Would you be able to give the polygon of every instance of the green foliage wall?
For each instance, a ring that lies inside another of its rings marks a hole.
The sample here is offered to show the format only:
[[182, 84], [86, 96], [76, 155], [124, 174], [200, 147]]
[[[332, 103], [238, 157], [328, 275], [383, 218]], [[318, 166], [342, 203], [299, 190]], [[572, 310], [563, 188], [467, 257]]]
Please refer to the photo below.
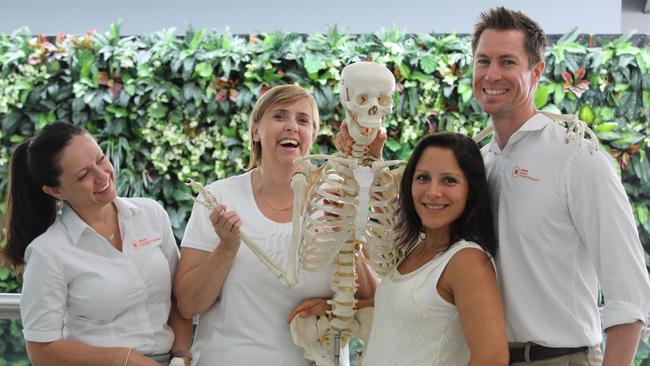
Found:
[[[189, 178], [205, 182], [239, 173], [248, 159], [247, 117], [256, 98], [271, 85], [296, 82], [312, 91], [319, 105], [323, 124], [313, 151], [332, 151], [331, 138], [344, 115], [338, 103], [340, 68], [352, 62], [369, 59], [388, 65], [398, 79], [394, 112], [387, 124], [389, 138], [385, 151], [388, 158], [407, 158], [415, 141], [431, 130], [451, 130], [473, 135], [486, 125], [487, 119], [471, 96], [472, 60], [469, 36], [404, 33], [394, 28], [371, 34], [349, 35], [334, 27], [324, 34], [271, 33], [236, 37], [227, 31], [188, 30], [185, 37], [176, 37], [172, 29], [139, 36], [122, 36], [116, 23], [106, 34], [92, 33], [81, 36], [60, 35], [49, 38], [33, 35], [27, 30], [0, 36], [0, 194], [5, 195], [8, 162], [13, 145], [51, 121], [62, 119], [81, 124], [94, 134], [113, 162], [118, 173], [118, 192], [126, 196], [150, 196], [165, 204], [176, 234], [180, 238], [191, 207], [191, 192], [183, 183]], [[650, 164], [648, 160], [650, 103], [650, 49], [645, 38], [636, 38], [634, 44], [627, 34], [613, 40], [598, 40], [599, 47], [586, 47], [574, 31], [558, 40], [548, 48], [544, 78], [534, 99], [539, 109], [577, 114], [591, 126], [616, 161], [633, 207], [646, 253], [650, 250]], [[19, 289], [6, 270], [0, 267], [0, 291]]]

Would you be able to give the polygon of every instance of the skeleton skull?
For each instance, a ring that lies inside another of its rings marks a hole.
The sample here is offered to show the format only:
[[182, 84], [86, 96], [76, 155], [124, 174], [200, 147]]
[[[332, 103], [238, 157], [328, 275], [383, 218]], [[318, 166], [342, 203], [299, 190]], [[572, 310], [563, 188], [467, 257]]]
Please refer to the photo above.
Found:
[[385, 66], [370, 62], [358, 62], [346, 66], [341, 73], [341, 87], [340, 100], [346, 111], [348, 125], [351, 137], [358, 143], [365, 145], [369, 144], [375, 137], [378, 130], [381, 126], [384, 117], [392, 111], [392, 97], [395, 87], [395, 79], [392, 73]]

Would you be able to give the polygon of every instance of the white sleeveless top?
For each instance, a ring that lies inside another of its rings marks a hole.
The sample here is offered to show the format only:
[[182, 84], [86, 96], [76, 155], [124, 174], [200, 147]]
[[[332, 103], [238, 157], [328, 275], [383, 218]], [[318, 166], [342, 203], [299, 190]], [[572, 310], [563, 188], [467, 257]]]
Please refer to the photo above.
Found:
[[445, 253], [412, 272], [404, 275], [400, 274], [396, 266], [380, 284], [375, 295], [375, 306], [373, 324], [363, 364], [365, 366], [391, 366], [398, 365], [421, 366], [446, 366], [467, 365], [470, 357], [469, 349], [465, 339], [456, 306], [449, 303], [440, 297], [436, 287], [443, 271], [453, 256], [461, 250], [467, 248], [483, 249], [476, 244], [462, 240], [453, 244]]

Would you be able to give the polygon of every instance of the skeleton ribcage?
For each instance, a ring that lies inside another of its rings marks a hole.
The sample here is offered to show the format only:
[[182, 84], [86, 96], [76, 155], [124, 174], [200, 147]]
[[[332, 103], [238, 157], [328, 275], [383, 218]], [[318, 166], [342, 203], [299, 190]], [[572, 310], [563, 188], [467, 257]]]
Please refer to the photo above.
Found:
[[[394, 241], [393, 226], [397, 208], [397, 186], [393, 175], [387, 168], [375, 175], [370, 190], [370, 195], [367, 207], [359, 207], [359, 188], [351, 168], [343, 164], [330, 160], [320, 167], [310, 181], [312, 182], [303, 211], [304, 240], [301, 247], [300, 256], [302, 268], [311, 271], [317, 271], [333, 262], [345, 242], [352, 241], [367, 246], [371, 268], [382, 276], [393, 267], [397, 259], [396, 252], [393, 248]], [[367, 219], [361, 235], [356, 235], [355, 220], [358, 210], [367, 210]]]

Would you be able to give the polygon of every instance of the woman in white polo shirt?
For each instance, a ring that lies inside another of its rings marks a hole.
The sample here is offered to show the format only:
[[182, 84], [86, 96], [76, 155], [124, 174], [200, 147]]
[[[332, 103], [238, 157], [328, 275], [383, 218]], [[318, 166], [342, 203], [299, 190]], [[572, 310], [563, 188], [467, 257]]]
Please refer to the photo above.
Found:
[[[304, 89], [294, 84], [273, 87], [257, 101], [251, 114], [250, 130], [251, 154], [248, 172], [212, 183], [207, 188], [223, 205], [211, 212], [202, 206], [195, 204], [183, 238], [181, 256], [175, 288], [181, 313], [185, 318], [200, 314], [193, 350], [195, 366], [226, 365], [230, 366], [267, 365], [297, 366], [306, 364], [302, 349], [292, 343], [288, 321], [296, 314], [305, 317], [325, 314], [326, 300], [334, 294], [330, 288], [333, 265], [319, 273], [301, 272], [298, 286], [286, 290], [274, 276], [245, 245], [240, 245], [240, 230], [266, 250], [276, 263], [285, 266], [290, 245], [293, 197], [289, 179], [300, 167], [293, 164], [294, 159], [308, 154], [318, 128], [319, 116], [315, 99]], [[374, 294], [374, 285], [368, 275], [360, 277], [359, 299], [371, 300]]]
[[[111, 163], [93, 138], [82, 128], [66, 122], [56, 122], [45, 127], [34, 137], [26, 140], [17, 147], [11, 159], [6, 224], [7, 244], [2, 254], [16, 268], [24, 267], [24, 280], [21, 299], [21, 315], [28, 354], [33, 365], [135, 365], [148, 366], [169, 365], [172, 353], [177, 356], [172, 365], [189, 363], [190, 354], [191, 322], [179, 317], [172, 293], [172, 283], [178, 259], [178, 251], [166, 212], [153, 200], [141, 198], [121, 198], [116, 196], [114, 171]], [[63, 201], [61, 214], [57, 215], [58, 201]]]

